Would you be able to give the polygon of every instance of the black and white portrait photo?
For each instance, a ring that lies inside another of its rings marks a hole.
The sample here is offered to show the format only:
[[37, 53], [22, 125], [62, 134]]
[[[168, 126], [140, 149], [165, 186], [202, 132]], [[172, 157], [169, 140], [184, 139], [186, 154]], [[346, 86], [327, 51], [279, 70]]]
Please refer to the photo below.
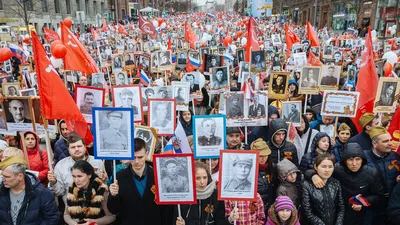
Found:
[[279, 34], [275, 34], [271, 35], [273, 45], [275, 46], [276, 45], [280, 45], [282, 44]]
[[301, 52], [303, 53], [297, 53], [293, 55], [295, 67], [298, 68], [303, 67], [301, 66], [306, 66], [307, 64], [307, 57], [305, 52]]
[[251, 71], [254, 72], [264, 72], [266, 67], [265, 62], [265, 51], [263, 50], [259, 50], [261, 51], [252, 51], [251, 54]]
[[205, 58], [205, 65], [204, 72], [205, 74], [210, 72], [210, 68], [214, 67], [218, 67], [221, 66], [221, 61], [222, 63], [221, 56], [217, 55], [207, 54]]
[[392, 106], [394, 101], [395, 101], [395, 94], [397, 91], [398, 82], [383, 82], [380, 94], [379, 102], [381, 106]]
[[95, 157], [102, 159], [133, 159], [133, 153], [134, 145], [133, 138], [134, 140], [133, 114], [132, 109], [126, 108], [116, 109], [118, 108], [95, 108], [94, 110], [93, 127], [95, 139], [94, 143], [95, 151]]
[[7, 101], [3, 101], [2, 105], [3, 113], [5, 121], [7, 121], [7, 125], [8, 131], [26, 131], [33, 130], [33, 126], [34, 118], [32, 118], [32, 112], [31, 101], [26, 97], [9, 97]]
[[159, 66], [159, 57], [158, 52], [152, 52], [151, 55], [151, 69], [153, 70], [157, 70]]
[[237, 49], [236, 54], [237, 52], [237, 57], [236, 55], [238, 62], [239, 63], [240, 63], [244, 61], [245, 61], [244, 49], [240, 48], [242, 49]]
[[226, 120], [224, 115], [209, 115], [205, 116], [193, 116], [194, 141], [194, 151], [196, 159], [201, 158], [215, 158], [219, 157], [219, 152], [221, 149], [225, 149], [225, 134]]
[[328, 46], [324, 46], [323, 51], [323, 58], [332, 58], [333, 50], [333, 46], [331, 45], [326, 45]]
[[13, 83], [2, 83], [2, 85], [3, 95], [7, 97], [12, 97], [19, 96], [20, 84], [16, 82], [11, 82]]
[[229, 85], [229, 71], [228, 67], [214, 67], [209, 69], [211, 74], [210, 78], [211, 82], [211, 86], [212, 90], [218, 90], [218, 92], [222, 90], [230, 91], [229, 90], [230, 86]]
[[292, 54], [304, 52], [301, 44], [293, 44], [292, 47]]
[[148, 100], [152, 98], [156, 98], [155, 91], [152, 87], [143, 87], [142, 90], [142, 99], [143, 111], [147, 112], [148, 110], [147, 108], [148, 104]]
[[156, 98], [165, 99], [169, 99], [173, 98], [173, 87], [171, 86], [156, 86], [152, 88], [154, 90], [156, 94]]
[[171, 86], [173, 87], [173, 98], [175, 99], [176, 103], [176, 110], [179, 111], [188, 111], [188, 107], [190, 98], [190, 84], [189, 82], [185, 82], [173, 81]]
[[118, 69], [122, 68], [124, 65], [124, 59], [122, 55], [117, 55], [114, 59], [113, 68]]
[[227, 118], [239, 118], [244, 116], [244, 93], [242, 92], [231, 92], [232, 94], [225, 99], [226, 103], [226, 114]]
[[99, 88], [103, 88], [104, 86], [105, 81], [104, 77], [104, 73], [93, 73], [92, 75], [91, 86], [94, 87]]
[[27, 89], [19, 90], [19, 95], [22, 96], [37, 96], [36, 89], [34, 88], [31, 88]]
[[189, 82], [190, 86], [190, 93], [192, 94], [200, 91], [199, 78], [197, 75], [199, 74], [197, 73], [187, 73], [182, 77], [182, 81], [187, 82]]
[[292, 101], [288, 102], [283, 102], [282, 105], [283, 111], [282, 109], [283, 119], [287, 122], [292, 122], [294, 126], [300, 126], [301, 124], [301, 101]]
[[219, 172], [220, 176], [219, 183], [219, 190], [220, 190], [218, 198], [220, 200], [246, 200], [255, 199], [257, 194], [257, 179], [258, 163], [257, 161], [259, 153], [258, 151], [247, 151], [228, 150], [220, 152], [220, 163]]
[[248, 62], [243, 61], [239, 63], [239, 72], [238, 81], [241, 83], [243, 83], [248, 80], [246, 79], [244, 79], [244, 73], [245, 73], [249, 74], [250, 72], [250, 63]]
[[397, 101], [398, 100], [400, 91], [398, 78], [392, 77], [380, 77], [379, 80], [378, 87], [375, 100], [374, 112], [385, 113], [391, 113], [395, 112]]
[[175, 129], [175, 115], [176, 109], [175, 104], [175, 100], [171, 99], [150, 99], [148, 102], [148, 123], [150, 127], [157, 128], [159, 136], [168, 136], [173, 134]]
[[309, 49], [311, 45], [311, 42], [308, 40], [303, 40], [302, 43], [302, 48], [304, 52], [307, 52]]
[[75, 97], [76, 103], [80, 111], [84, 117], [87, 123], [92, 123], [92, 108], [95, 107], [101, 107], [103, 106], [104, 98], [104, 89], [95, 88], [91, 87], [83, 86], [77, 86], [75, 90]]
[[9, 74], [12, 73], [12, 67], [11, 60], [8, 60], [3, 63], [4, 69], [4, 71]]
[[[323, 65], [322, 68], [322, 73], [320, 83], [320, 88], [323, 89], [338, 89], [338, 85], [340, 77], [341, 70], [341, 66], [325, 65]], [[326, 87], [321, 87], [323, 86], [328, 86]]]
[[266, 100], [266, 96], [259, 94], [255, 94], [253, 98], [253, 101], [251, 105], [249, 106], [248, 115], [249, 118], [255, 118], [266, 117], [266, 106], [267, 102]]
[[139, 60], [143, 70], [147, 73], [150, 69], [150, 60], [149, 56], [145, 55], [140, 55]]
[[167, 67], [171, 66], [172, 62], [172, 60], [171, 51], [159, 51], [158, 53], [159, 63], [159, 67]]
[[113, 106], [116, 108], [132, 108], [134, 112], [134, 122], [142, 122], [143, 120], [142, 105], [141, 99], [142, 101], [141, 87], [138, 85], [128, 85], [126, 86], [113, 86], [112, 89]]
[[187, 59], [187, 51], [180, 51], [177, 55], [177, 64], [180, 65], [186, 65]]
[[134, 54], [132, 53], [128, 53], [124, 55], [125, 59], [125, 65], [126, 67], [130, 67], [134, 65]]
[[204, 55], [209, 54], [210, 54], [210, 48], [208, 47], [203, 47], [205, 48], [200, 48], [200, 53], [202, 59]]
[[152, 161], [152, 158], [157, 140], [155, 134], [155, 133], [150, 127], [140, 126], [135, 126], [134, 129], [135, 134], [135, 138], [139, 138], [145, 141], [146, 145], [146, 152], [148, 152], [148, 156], [146, 160], [148, 161]]
[[116, 84], [119, 85], [127, 85], [128, 83], [128, 77], [126, 71], [120, 70], [122, 69], [116, 69], [118, 70], [113, 70], [114, 73], [116, 77]]
[[318, 86], [318, 82], [320, 75], [321, 71], [321, 67], [309, 66], [305, 66], [301, 69], [300, 82], [300, 90], [306, 88], [306, 89], [311, 88], [317, 88]]
[[340, 51], [335, 51], [334, 53], [334, 57], [335, 63], [343, 62], [342, 61], [342, 52]]
[[153, 161], [154, 167], [155, 184], [157, 187], [157, 204], [186, 204], [192, 203], [197, 200], [194, 195], [195, 193], [195, 184], [193, 170], [194, 162], [193, 155], [185, 154], [156, 154]]

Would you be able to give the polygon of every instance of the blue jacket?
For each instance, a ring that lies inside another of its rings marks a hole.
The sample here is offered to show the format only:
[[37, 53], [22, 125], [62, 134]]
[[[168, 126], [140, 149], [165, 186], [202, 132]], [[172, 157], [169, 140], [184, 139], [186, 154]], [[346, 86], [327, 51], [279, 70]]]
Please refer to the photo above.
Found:
[[[381, 181], [384, 188], [385, 192], [391, 194], [397, 182], [396, 181], [397, 176], [400, 175], [400, 156], [395, 152], [389, 152], [386, 156], [382, 158], [378, 156], [370, 150], [365, 150], [364, 153], [367, 159], [367, 165], [376, 169], [380, 175], [379, 177], [385, 181]], [[375, 162], [376, 164], [379, 168], [375, 167]]]
[[[320, 142], [318, 141], [324, 137], [328, 137], [330, 141], [330, 138], [327, 133], [323, 132], [318, 132], [320, 133], [317, 133], [312, 141], [311, 148], [311, 152], [306, 153], [302, 158], [301, 161], [299, 169], [303, 173], [308, 170], [311, 169], [313, 169], [314, 161], [318, 154], [316, 151], [317, 147], [317, 143]], [[331, 153], [331, 145], [329, 141], [329, 147], [327, 152], [330, 153]]]
[[[319, 113], [317, 116], [317, 119], [316, 120], [311, 122], [310, 125], [311, 128], [320, 131], [320, 125], [324, 123], [322, 121], [322, 117]], [[337, 127], [340, 127], [340, 123], [338, 121]], [[334, 125], [335, 124], [335, 120], [333, 120], [332, 125]]]
[[348, 142], [349, 143], [358, 143], [361, 147], [364, 150], [368, 150], [372, 149], [372, 141], [368, 134], [363, 130], [362, 132], [352, 137]]
[[54, 163], [57, 164], [58, 162], [59, 161], [69, 156], [69, 154], [67, 140], [66, 140], [62, 137], [60, 137], [55, 144], [54, 149]]
[[342, 156], [342, 154], [344, 149], [345, 143], [342, 143], [339, 139], [337, 136], [335, 140], [336, 142], [335, 146], [332, 147], [332, 153], [335, 157], [336, 163], [340, 163]]
[[[57, 225], [59, 221], [60, 217], [57, 205], [54, 197], [51, 191], [43, 186], [38, 179], [34, 175], [27, 172], [25, 176], [25, 197], [18, 215], [17, 221], [17, 225]], [[11, 217], [10, 211], [11, 201], [10, 203], [9, 189], [1, 185], [0, 190], [0, 225], [12, 225], [13, 223]]]

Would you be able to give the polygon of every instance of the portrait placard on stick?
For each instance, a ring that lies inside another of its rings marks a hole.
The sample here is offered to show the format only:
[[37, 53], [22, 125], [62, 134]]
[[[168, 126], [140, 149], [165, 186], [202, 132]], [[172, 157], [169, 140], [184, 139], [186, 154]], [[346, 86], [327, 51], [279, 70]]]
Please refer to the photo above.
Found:
[[150, 127], [157, 128], [159, 136], [172, 136], [174, 132], [176, 124], [175, 114], [176, 110], [175, 101], [174, 99], [160, 99], [149, 99], [148, 104], [148, 123]]
[[226, 119], [224, 115], [209, 115], [205, 116], [195, 116], [192, 118], [193, 122], [193, 131], [194, 141], [193, 139], [194, 147], [194, 154], [196, 159], [205, 158], [219, 158], [220, 154], [220, 150], [226, 148], [226, 143], [225, 139], [226, 133]]
[[259, 163], [258, 165], [259, 151], [255, 151], [225, 150], [221, 150], [220, 153], [219, 182], [218, 185], [218, 200], [231, 200], [236, 201], [240, 200], [249, 201], [255, 201], [257, 196], [257, 192], [258, 178], [257, 174]]
[[113, 106], [117, 108], [133, 108], [134, 114], [134, 122], [143, 122], [143, 115], [142, 98], [142, 94], [140, 85], [121, 85], [119, 86], [113, 86], [112, 89]]
[[354, 118], [356, 114], [358, 103], [360, 93], [358, 92], [339, 91], [335, 91], [331, 90], [332, 91], [325, 91], [324, 94], [321, 109], [321, 116], [330, 116], [349, 117]]
[[6, 121], [7, 131], [35, 131], [34, 128], [35, 119], [33, 113], [32, 100], [28, 97], [9, 97], [2, 102], [3, 116], [4, 121]]
[[92, 108], [95, 107], [100, 107], [104, 106], [104, 101], [105, 89], [101, 88], [97, 88], [88, 86], [76, 86], [75, 91], [75, 101], [77, 105], [77, 106], [88, 124], [92, 124]]
[[119, 160], [134, 160], [134, 129], [133, 108], [101, 108], [95, 107], [93, 110], [93, 123], [94, 145], [94, 156], [96, 159]]
[[146, 151], [148, 154], [147, 161], [152, 161], [153, 157], [152, 158], [155, 149], [157, 138], [157, 133], [156, 129], [145, 126], [135, 126], [134, 129], [135, 134], [134, 136], [138, 138], [140, 138], [146, 142]]
[[274, 99], [287, 99], [286, 94], [288, 90], [288, 82], [290, 77], [290, 73], [288, 72], [273, 72], [270, 76], [270, 84], [268, 92], [268, 97]]
[[153, 154], [154, 170], [154, 174], [157, 198], [156, 199], [157, 204], [195, 204], [197, 201], [194, 174], [194, 161], [193, 154]]
[[176, 101], [176, 110], [179, 111], [188, 111], [188, 109], [190, 98], [190, 83], [188, 82], [182, 82], [174, 81], [172, 82], [173, 92], [173, 97]]
[[397, 102], [400, 96], [399, 78], [389, 77], [381, 77], [379, 80], [378, 89], [375, 100], [374, 112], [385, 113], [392, 113], [395, 111]]

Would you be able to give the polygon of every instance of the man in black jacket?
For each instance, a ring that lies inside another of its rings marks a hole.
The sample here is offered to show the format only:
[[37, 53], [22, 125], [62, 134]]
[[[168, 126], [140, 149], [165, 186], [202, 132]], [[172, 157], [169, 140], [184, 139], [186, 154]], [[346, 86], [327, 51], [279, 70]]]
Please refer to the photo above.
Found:
[[134, 146], [135, 150], [134, 159], [129, 167], [118, 172], [116, 177], [117, 181], [110, 185], [110, 193], [107, 204], [109, 211], [113, 214], [120, 214], [121, 225], [143, 225], [158, 224], [163, 225], [172, 223], [167, 218], [167, 206], [157, 205], [155, 201], [154, 172], [152, 167], [147, 165], [145, 162], [148, 156], [145, 143], [142, 139], [136, 138], [134, 140]]
[[[379, 180], [379, 176], [375, 168], [369, 167], [367, 164], [367, 159], [361, 147], [356, 143], [350, 143], [345, 146], [342, 157], [341, 162], [336, 164], [333, 175], [333, 177], [337, 179], [341, 182], [342, 192], [345, 204], [345, 210], [344, 225], [358, 225], [371, 224], [373, 214], [366, 212], [369, 210], [373, 210], [372, 206], [381, 206], [384, 200], [384, 192], [382, 184]], [[314, 185], [318, 188], [322, 188], [326, 185], [312, 169], [305, 172], [305, 178], [308, 179], [312, 178]], [[350, 203], [349, 199], [354, 197], [360, 194], [365, 200], [365, 205]]]
[[369, 113], [367, 112], [362, 115], [359, 120], [359, 124], [362, 128], [362, 132], [351, 138], [348, 143], [356, 143], [360, 145], [363, 150], [367, 150], [372, 149], [372, 141], [370, 137], [369, 136], [370, 130], [374, 127], [378, 125], [378, 121], [379, 121], [378, 117], [373, 114], [374, 113]]
[[297, 150], [294, 144], [286, 141], [287, 133], [287, 125], [285, 121], [281, 118], [276, 119], [271, 121], [269, 125], [269, 133], [271, 134], [271, 138], [267, 143], [272, 152], [270, 156], [273, 162], [277, 163], [286, 158], [292, 162], [298, 167], [299, 166], [298, 162], [299, 162], [297, 154]]

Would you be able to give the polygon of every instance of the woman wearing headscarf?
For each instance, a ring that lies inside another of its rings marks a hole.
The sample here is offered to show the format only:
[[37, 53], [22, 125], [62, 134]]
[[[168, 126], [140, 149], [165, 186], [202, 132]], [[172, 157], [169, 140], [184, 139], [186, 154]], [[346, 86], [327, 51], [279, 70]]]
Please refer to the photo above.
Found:
[[186, 136], [190, 136], [193, 135], [192, 128], [192, 121], [193, 113], [191, 109], [188, 109], [188, 111], [180, 111], [179, 114], [179, 120], [185, 132]]

